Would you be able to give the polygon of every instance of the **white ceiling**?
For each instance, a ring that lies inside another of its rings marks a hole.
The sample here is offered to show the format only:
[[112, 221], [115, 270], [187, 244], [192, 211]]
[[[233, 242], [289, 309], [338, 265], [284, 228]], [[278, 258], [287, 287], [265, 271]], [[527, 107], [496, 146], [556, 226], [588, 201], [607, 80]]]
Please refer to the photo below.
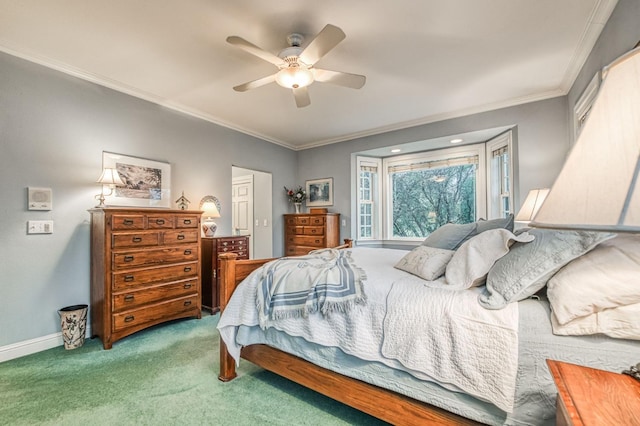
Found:
[[[618, 0], [377, 0], [271, 1], [259, 0], [0, 0], [0, 50], [287, 147], [302, 149], [487, 110], [566, 94]], [[367, 75], [365, 87], [355, 90], [318, 82], [309, 87], [312, 105], [298, 110], [290, 91], [273, 83], [244, 93], [233, 92], [232, 87], [276, 72], [277, 67], [224, 42], [228, 35], [237, 35], [274, 54], [287, 47], [286, 36], [294, 31], [303, 34], [307, 43], [329, 22], [346, 32], [346, 38], [316, 64], [321, 68]]]

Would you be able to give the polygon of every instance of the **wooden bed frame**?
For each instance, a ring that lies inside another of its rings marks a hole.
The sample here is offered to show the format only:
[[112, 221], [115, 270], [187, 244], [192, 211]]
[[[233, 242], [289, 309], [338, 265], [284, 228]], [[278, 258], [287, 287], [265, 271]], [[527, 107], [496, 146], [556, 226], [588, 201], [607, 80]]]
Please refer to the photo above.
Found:
[[[463, 418], [447, 411], [397, 393], [340, 374], [315, 365], [305, 360], [266, 345], [259, 344], [244, 347], [241, 352], [241, 357], [265, 369], [361, 411], [395, 425], [422, 425], [427, 424], [450, 425], [476, 425], [480, 423]], [[255, 269], [274, 259], [237, 260], [237, 255], [233, 253], [224, 253], [219, 256], [221, 273], [220, 290], [220, 308], [223, 312], [233, 292], [239, 283]], [[226, 382], [236, 378], [235, 361], [228, 353], [225, 343], [220, 339], [220, 369], [219, 380]], [[336, 248], [352, 248], [352, 241], [345, 238], [345, 244]]]

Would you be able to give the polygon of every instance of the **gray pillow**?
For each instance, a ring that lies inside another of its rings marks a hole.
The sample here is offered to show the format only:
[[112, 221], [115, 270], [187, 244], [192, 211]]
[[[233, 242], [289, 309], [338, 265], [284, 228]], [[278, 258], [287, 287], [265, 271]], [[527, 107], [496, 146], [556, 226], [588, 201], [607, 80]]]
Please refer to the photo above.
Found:
[[476, 235], [488, 230], [502, 228], [506, 229], [513, 233], [514, 223], [514, 217], [511, 213], [507, 218], [502, 218], [490, 220], [481, 219], [473, 223], [465, 224], [446, 224], [437, 229], [426, 238], [422, 245], [430, 247], [448, 250], [456, 250], [464, 243]]
[[475, 235], [477, 226], [476, 223], [462, 224], [453, 224], [449, 223], [440, 227], [433, 232], [425, 239], [421, 245], [429, 247], [447, 250], [455, 250], [465, 241]]
[[478, 234], [488, 230], [502, 228], [509, 230], [512, 233], [514, 229], [514, 215], [509, 213], [508, 217], [489, 220], [480, 220], [476, 223], [478, 224], [477, 231]]
[[536, 237], [531, 243], [515, 243], [507, 254], [496, 262], [489, 272], [485, 290], [478, 296], [479, 304], [488, 309], [503, 309], [507, 304], [525, 299], [544, 287], [548, 280], [561, 268], [572, 260], [588, 252], [601, 242], [613, 237], [615, 234], [598, 232], [578, 231], [567, 231], [540, 229], [529, 229], [529, 233]]

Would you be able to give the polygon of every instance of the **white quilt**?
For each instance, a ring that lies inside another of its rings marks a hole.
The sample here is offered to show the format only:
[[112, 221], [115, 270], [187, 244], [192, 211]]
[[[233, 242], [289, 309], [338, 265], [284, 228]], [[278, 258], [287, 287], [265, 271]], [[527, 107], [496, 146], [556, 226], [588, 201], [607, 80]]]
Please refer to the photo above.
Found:
[[510, 307], [518, 305], [512, 303], [503, 310], [488, 310], [479, 305], [477, 298], [481, 290], [477, 288], [454, 292], [444, 289], [428, 288], [409, 281], [399, 280], [393, 286], [387, 299], [387, 313], [384, 324], [384, 336], [382, 344], [382, 355], [397, 360], [410, 371], [425, 374], [442, 383], [453, 385], [465, 392], [483, 399], [487, 399], [506, 412], [512, 412], [515, 394], [515, 380], [518, 364], [518, 310]]
[[[358, 306], [348, 312], [324, 317], [319, 313], [310, 314], [307, 318], [289, 318], [269, 322], [268, 326], [317, 344], [339, 348], [346, 353], [367, 361], [374, 361], [406, 371], [420, 379], [434, 381], [454, 391], [462, 391], [482, 400], [490, 402], [507, 412], [512, 412], [516, 376], [518, 313], [517, 303], [502, 310], [488, 311], [478, 305], [475, 292], [470, 290], [458, 291], [447, 290], [444, 280], [428, 282], [393, 267], [407, 251], [385, 249], [353, 248], [352, 252], [353, 262], [367, 273], [367, 280], [364, 284], [367, 301], [365, 306]], [[236, 290], [219, 321], [218, 328], [231, 356], [238, 362], [241, 348], [236, 342], [235, 337], [239, 325], [259, 326], [256, 304], [259, 272], [253, 272]], [[391, 342], [413, 351], [409, 358], [390, 350]], [[420, 298], [398, 291], [391, 291], [395, 284], [420, 292]], [[403, 326], [400, 322], [411, 318], [424, 320]], [[391, 318], [399, 309], [404, 320]], [[425, 363], [421, 360], [433, 357], [443, 357], [448, 359], [434, 359]], [[388, 310], [394, 297], [398, 305]], [[457, 315], [441, 314], [454, 309]], [[472, 303], [471, 298], [475, 304], [472, 309], [462, 307]], [[441, 289], [427, 288], [424, 284]]]

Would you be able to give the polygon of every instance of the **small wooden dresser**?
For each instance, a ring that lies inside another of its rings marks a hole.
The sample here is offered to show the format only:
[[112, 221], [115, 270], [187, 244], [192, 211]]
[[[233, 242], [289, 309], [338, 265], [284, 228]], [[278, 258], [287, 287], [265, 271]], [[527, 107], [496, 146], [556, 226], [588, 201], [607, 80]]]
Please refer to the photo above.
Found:
[[97, 208], [91, 210], [91, 320], [92, 334], [101, 338], [104, 349], [110, 349], [113, 343], [128, 335], [159, 323], [183, 317], [201, 317], [200, 286], [200, 224], [201, 212], [163, 209]]
[[219, 298], [219, 285], [218, 281], [219, 277], [218, 255], [222, 253], [235, 253], [238, 255], [237, 260], [249, 259], [249, 236], [234, 236], [232, 237], [220, 237], [208, 238], [204, 237], [201, 239], [202, 255], [202, 284], [201, 288], [202, 298], [202, 307], [211, 310], [212, 313], [218, 312], [220, 307]]
[[306, 255], [309, 251], [321, 248], [334, 247], [339, 245], [340, 235], [340, 231], [339, 224], [340, 214], [336, 213], [308, 213], [304, 214], [284, 214], [285, 226], [285, 256]]
[[627, 425], [640, 425], [640, 381], [628, 375], [610, 372], [548, 359], [547, 363], [558, 390], [556, 419], [556, 425], [565, 426], [589, 426], [612, 425], [620, 426]]

